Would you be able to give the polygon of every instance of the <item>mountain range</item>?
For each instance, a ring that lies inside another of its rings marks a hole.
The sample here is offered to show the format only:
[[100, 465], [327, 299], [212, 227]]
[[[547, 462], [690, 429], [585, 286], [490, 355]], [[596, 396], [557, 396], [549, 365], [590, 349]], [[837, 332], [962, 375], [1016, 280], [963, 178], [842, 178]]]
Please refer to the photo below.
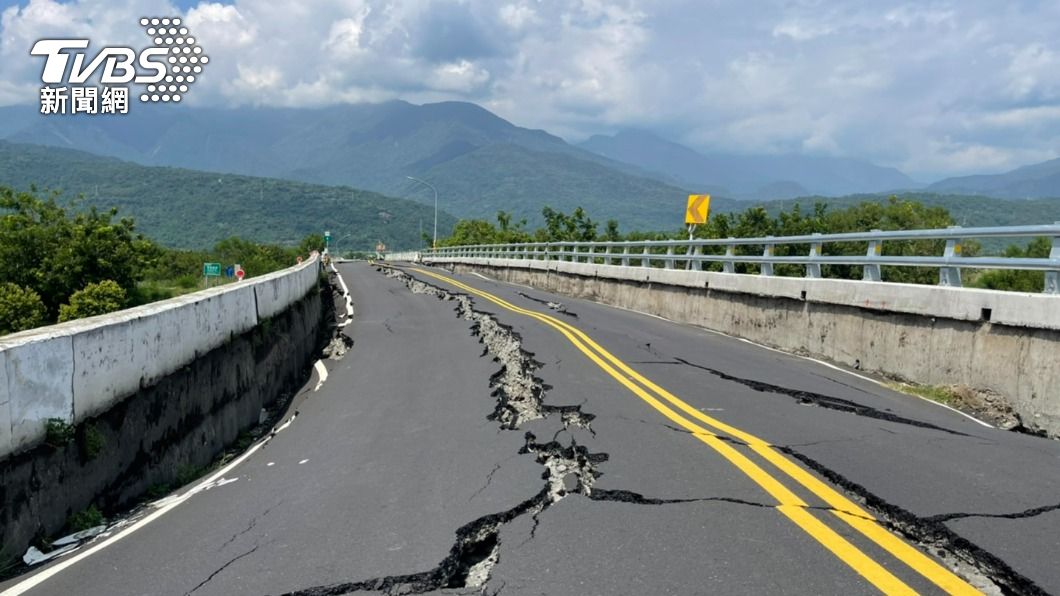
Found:
[[[450, 102], [416, 105], [398, 100], [375, 104], [351, 104], [317, 108], [250, 108], [226, 109], [142, 105], [126, 116], [40, 116], [32, 106], [0, 107], [0, 137], [15, 142], [87, 151], [140, 164], [292, 180], [321, 185], [342, 185], [434, 205], [431, 188], [408, 179], [412, 176], [431, 183], [438, 191], [440, 208], [456, 216], [492, 219], [502, 209], [537, 226], [544, 205], [566, 211], [582, 205], [594, 219], [617, 219], [624, 229], [671, 229], [681, 226], [687, 193], [712, 192], [714, 211], [730, 211], [747, 205], [738, 201], [909, 191], [923, 186], [896, 169], [853, 159], [803, 155], [736, 155], [700, 152], [645, 131], [625, 130], [610, 136], [597, 135], [575, 146], [548, 132], [519, 127], [472, 103]], [[976, 194], [1004, 198], [1060, 197], [1060, 159], [998, 175], [950, 178], [922, 189], [937, 194]]]
[[143, 105], [124, 117], [42, 117], [26, 107], [0, 108], [0, 139], [83, 150], [139, 163], [290, 179], [321, 184], [340, 184], [431, 203], [432, 191], [407, 179], [411, 175], [437, 186], [442, 206], [459, 217], [492, 218], [501, 209], [537, 224], [543, 205], [567, 211], [579, 205], [598, 217], [618, 219], [624, 226], [662, 229], [680, 226], [687, 193], [712, 191], [715, 208], [727, 208], [733, 199], [772, 199], [814, 194], [830, 195], [907, 188], [916, 184], [898, 171], [852, 160], [807, 156], [707, 156], [644, 132], [629, 131], [610, 137], [594, 137], [577, 147], [547, 132], [519, 127], [472, 103], [454, 102], [415, 105], [398, 100], [383, 103], [343, 105], [320, 108], [255, 108], [221, 109]]
[[571, 145], [547, 132], [517, 127], [473, 103], [449, 102], [419, 106], [399, 101], [376, 104], [343, 105], [316, 109], [254, 108], [233, 110], [185, 108], [173, 111], [146, 105], [124, 117], [43, 117], [10, 108], [0, 110], [0, 118], [9, 121], [0, 130], [8, 140], [82, 150], [148, 165], [161, 165], [209, 171], [282, 178], [321, 184], [340, 184], [433, 204], [432, 190], [407, 178], [412, 175], [436, 186], [442, 208], [461, 217], [494, 218], [499, 209], [538, 223], [545, 204], [566, 211], [580, 205], [591, 213], [656, 228], [674, 227], [682, 223], [686, 190], [641, 174], [635, 166], [620, 163]]
[[931, 185], [926, 189], [933, 192], [957, 194], [971, 194], [1008, 199], [1026, 199], [1060, 197], [1060, 159], [1054, 159], [1042, 163], [1021, 167], [1005, 173], [992, 175], [978, 175], [948, 178]]
[[914, 188], [920, 185], [897, 169], [879, 166], [854, 159], [803, 155], [750, 155], [704, 154], [646, 131], [624, 130], [612, 136], [596, 135], [581, 143], [580, 147], [618, 161], [634, 164], [662, 178], [687, 187], [703, 189], [726, 196], [756, 200], [780, 199], [811, 195], [836, 196], [856, 193], [877, 192]]

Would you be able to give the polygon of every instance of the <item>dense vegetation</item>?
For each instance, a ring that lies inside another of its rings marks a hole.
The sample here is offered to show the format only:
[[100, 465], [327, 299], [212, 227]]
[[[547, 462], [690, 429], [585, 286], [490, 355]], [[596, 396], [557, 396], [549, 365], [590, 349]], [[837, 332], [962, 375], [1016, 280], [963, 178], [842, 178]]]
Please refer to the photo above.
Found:
[[[117, 206], [121, 213], [136, 219], [138, 230], [164, 246], [203, 250], [230, 236], [253, 238], [259, 242], [294, 245], [307, 235], [331, 229], [338, 250], [372, 250], [379, 241], [393, 247], [419, 246], [421, 224], [425, 230], [433, 223], [433, 208], [411, 201], [344, 187], [331, 187], [283, 180], [155, 167], [146, 167], [76, 151], [28, 145], [17, 145], [0, 141], [0, 184], [27, 191], [33, 186], [62, 191], [61, 199], [66, 205], [80, 194], [82, 198], [75, 208], [105, 211]], [[439, 233], [448, 233], [455, 219], [444, 212], [439, 213]]]
[[[955, 226], [970, 227], [1028, 225], [1049, 224], [1060, 220], [1060, 198], [1054, 199], [1006, 200], [981, 196], [950, 195], [921, 192], [910, 192], [893, 195], [855, 195], [834, 198], [820, 197], [806, 197], [795, 199], [764, 202], [759, 204], [769, 214], [775, 217], [799, 204], [803, 211], [812, 210], [816, 203], [825, 203], [832, 210], [848, 209], [866, 202], [888, 202], [891, 196], [896, 196], [899, 200], [916, 202], [927, 206], [944, 208]], [[984, 241], [983, 250], [992, 253], [999, 253], [1009, 244], [1004, 238], [993, 241]]]
[[297, 247], [264, 245], [235, 238], [224, 239], [210, 251], [191, 251], [165, 248], [140, 235], [132, 218], [118, 217], [118, 210], [100, 211], [93, 208], [82, 209], [76, 202], [71, 209], [63, 206], [54, 194], [42, 197], [32, 192], [19, 192], [0, 186], [0, 335], [51, 323], [101, 314], [190, 291], [201, 286], [203, 262], [240, 263], [249, 276], [258, 275], [294, 264], [298, 256], [323, 247], [323, 237], [310, 235]]
[[[712, 214], [708, 224], [697, 228], [694, 237], [715, 239], [861, 232], [871, 230], [936, 229], [954, 225], [954, 219], [946, 208], [892, 196], [884, 202], [865, 201], [835, 209], [823, 201], [818, 201], [808, 211], [797, 201], [787, 210], [778, 210], [774, 216], [761, 205], [737, 213]], [[579, 207], [568, 215], [547, 207], [541, 212], [546, 224], [532, 231], [526, 228], [526, 219], [513, 223], [511, 214], [499, 211], [496, 224], [485, 220], [461, 220], [455, 225], [453, 235], [440, 242], [442, 246], [490, 243], [685, 239], [687, 231], [619, 233], [617, 221], [608, 221], [603, 230]], [[1026, 291], [1041, 291], [1045, 282], [1042, 272], [1006, 271], [966, 271], [965, 284], [983, 288]], [[940, 240], [888, 241], [883, 246], [883, 255], [942, 255], [945, 242]], [[930, 284], [938, 283], [938, 272], [935, 268], [881, 267], [882, 278], [887, 281]], [[1047, 257], [1051, 246], [1050, 239], [1038, 238], [1026, 246], [1012, 245], [1003, 250], [1005, 256]], [[824, 255], [864, 255], [868, 249], [867, 243], [835, 243], [822, 246]], [[859, 266], [827, 265], [821, 268], [825, 277], [860, 279], [863, 272]], [[807, 255], [810, 247], [806, 245], [777, 245], [774, 254], [778, 256]], [[776, 265], [775, 275], [796, 276], [805, 275], [802, 265]], [[761, 255], [764, 246], [737, 246], [737, 255]], [[977, 242], [964, 241], [963, 256], [976, 256], [982, 249]], [[737, 273], [757, 273], [759, 266], [752, 264], [736, 264]], [[708, 247], [705, 253], [719, 255], [724, 253], [723, 247]], [[710, 269], [721, 270], [721, 263], [712, 263]]]

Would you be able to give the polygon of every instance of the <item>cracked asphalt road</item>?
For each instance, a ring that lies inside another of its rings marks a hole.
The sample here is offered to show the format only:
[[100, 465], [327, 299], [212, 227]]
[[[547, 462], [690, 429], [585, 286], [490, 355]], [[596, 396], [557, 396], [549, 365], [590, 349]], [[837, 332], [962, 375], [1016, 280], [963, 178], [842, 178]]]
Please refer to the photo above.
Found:
[[[462, 303], [462, 288], [409, 268], [408, 273], [430, 286], [415, 294], [406, 278], [385, 276], [365, 263], [339, 264], [356, 306], [355, 322], [342, 329], [354, 342], [342, 360], [326, 361], [328, 380], [314, 393], [315, 378], [296, 400], [296, 421], [224, 477], [237, 480], [197, 494], [156, 520], [48, 578], [29, 594], [193, 594], [492, 593], [511, 594], [874, 593], [879, 589], [782, 514], [768, 492], [686, 429], [661, 415], [603, 371], [553, 328], [475, 296]], [[965, 539], [1011, 592], [1060, 592], [1060, 442], [985, 428], [957, 414], [817, 363], [659, 319], [471, 276], [429, 269], [527, 310], [556, 316], [586, 333], [618, 358], [700, 411], [771, 442], [801, 467], [879, 516], [886, 510], [909, 533]], [[807, 510], [917, 593], [939, 593], [939, 587], [836, 518], [824, 500], [803, 490]], [[750, 453], [740, 440], [728, 437], [725, 444]], [[10, 589], [26, 576], [0, 585]]]

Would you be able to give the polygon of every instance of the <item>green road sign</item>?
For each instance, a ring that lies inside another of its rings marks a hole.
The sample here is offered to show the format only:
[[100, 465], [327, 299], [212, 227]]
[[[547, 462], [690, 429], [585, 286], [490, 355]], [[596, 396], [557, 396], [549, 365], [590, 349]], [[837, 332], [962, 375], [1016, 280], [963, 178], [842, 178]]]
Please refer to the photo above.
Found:
[[221, 263], [204, 263], [203, 268], [203, 275], [207, 277], [219, 277], [221, 274]]

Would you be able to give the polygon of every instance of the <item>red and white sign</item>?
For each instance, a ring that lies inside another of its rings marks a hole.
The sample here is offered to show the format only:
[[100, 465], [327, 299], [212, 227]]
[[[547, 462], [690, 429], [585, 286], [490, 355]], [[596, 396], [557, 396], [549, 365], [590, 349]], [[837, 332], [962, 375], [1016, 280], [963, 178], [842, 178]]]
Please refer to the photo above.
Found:
[[236, 264], [235, 267], [235, 275], [240, 282], [245, 276], [245, 272], [241, 266], [242, 265]]

